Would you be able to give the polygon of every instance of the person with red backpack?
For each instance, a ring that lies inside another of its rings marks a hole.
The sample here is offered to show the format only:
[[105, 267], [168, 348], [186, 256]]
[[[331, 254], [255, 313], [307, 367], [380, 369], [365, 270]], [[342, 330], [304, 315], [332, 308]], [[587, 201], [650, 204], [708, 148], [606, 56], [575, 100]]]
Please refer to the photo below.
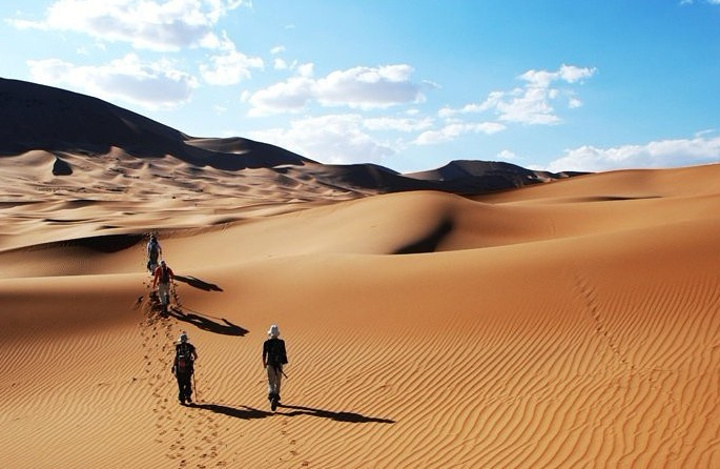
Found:
[[152, 287], [158, 289], [157, 292], [162, 309], [166, 314], [170, 299], [170, 287], [171, 283], [174, 279], [174, 272], [169, 268], [164, 260], [162, 260], [154, 272], [154, 278]]
[[176, 347], [176, 353], [172, 368], [172, 372], [175, 376], [177, 380], [179, 391], [179, 400], [181, 405], [192, 404], [192, 379], [194, 371], [194, 362], [197, 358], [197, 353], [194, 345], [189, 342], [186, 332], [183, 331], [180, 335]]

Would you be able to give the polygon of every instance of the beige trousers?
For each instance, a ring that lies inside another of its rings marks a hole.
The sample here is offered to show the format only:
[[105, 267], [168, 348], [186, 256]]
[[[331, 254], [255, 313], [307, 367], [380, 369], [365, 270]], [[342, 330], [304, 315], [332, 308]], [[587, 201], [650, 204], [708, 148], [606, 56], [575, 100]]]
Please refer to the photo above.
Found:
[[278, 396], [280, 395], [282, 376], [281, 368], [276, 368], [270, 365], [267, 365], [266, 368], [268, 380], [268, 395], [270, 396], [274, 394]]
[[158, 294], [160, 301], [161, 304], [166, 305], [164, 304], [169, 304], [170, 294], [170, 284], [168, 283], [159, 283], [158, 286]]

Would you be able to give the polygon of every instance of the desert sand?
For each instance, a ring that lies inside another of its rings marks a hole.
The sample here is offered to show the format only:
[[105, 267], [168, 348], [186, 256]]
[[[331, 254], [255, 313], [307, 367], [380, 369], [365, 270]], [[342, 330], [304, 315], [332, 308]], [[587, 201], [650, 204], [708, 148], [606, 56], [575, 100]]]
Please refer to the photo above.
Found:
[[[720, 467], [720, 165], [658, 170], [629, 170], [594, 174], [475, 197], [428, 191], [376, 194], [330, 187], [297, 170], [281, 174], [260, 167], [237, 173], [209, 167], [199, 168], [173, 158], [136, 158], [115, 147], [103, 156], [61, 155], [75, 169], [71, 176], [54, 176], [51, 171], [58, 155], [39, 150], [0, 158], [0, 322], [0, 444], [3, 468], [441, 468]], [[173, 310], [168, 318], [154, 310], [143, 250], [150, 232], [158, 233], [165, 259], [177, 275]], [[269, 411], [260, 353], [269, 325], [278, 324], [290, 355], [280, 409]], [[180, 407], [171, 367], [173, 343], [184, 329], [197, 349], [195, 407]]]

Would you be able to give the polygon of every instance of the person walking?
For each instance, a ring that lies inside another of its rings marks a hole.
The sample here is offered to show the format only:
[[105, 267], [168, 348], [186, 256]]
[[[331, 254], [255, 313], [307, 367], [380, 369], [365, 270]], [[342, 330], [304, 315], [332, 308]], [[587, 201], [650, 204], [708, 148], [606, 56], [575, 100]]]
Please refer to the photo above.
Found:
[[268, 338], [263, 345], [263, 352], [262, 356], [263, 366], [266, 369], [268, 382], [268, 398], [270, 402], [272, 411], [275, 411], [281, 400], [280, 394], [283, 371], [283, 366], [288, 363], [286, 349], [284, 340], [279, 339], [280, 333], [278, 326], [273, 323], [268, 332]]
[[162, 256], [162, 249], [155, 235], [151, 235], [150, 239], [147, 245], [146, 249], [148, 261], [147, 262], [147, 268], [149, 272], [154, 272], [158, 265], [158, 261]]
[[154, 270], [153, 288], [157, 288], [157, 292], [163, 313], [167, 313], [167, 309], [170, 301], [170, 287], [171, 283], [174, 279], [174, 273], [164, 260], [162, 260], [159, 266]]
[[187, 334], [183, 331], [180, 335], [175, 347], [176, 349], [175, 358], [173, 362], [172, 371], [176, 378], [178, 384], [179, 394], [179, 401], [181, 405], [192, 404], [192, 379], [194, 372], [194, 362], [198, 356], [194, 345], [189, 342]]

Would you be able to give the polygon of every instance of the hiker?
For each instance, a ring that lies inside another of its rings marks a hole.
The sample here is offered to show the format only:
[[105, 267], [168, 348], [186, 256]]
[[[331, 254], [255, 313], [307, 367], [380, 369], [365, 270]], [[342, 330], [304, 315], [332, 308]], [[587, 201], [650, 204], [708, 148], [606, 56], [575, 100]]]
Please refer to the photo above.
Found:
[[169, 268], [164, 260], [162, 260], [154, 272], [153, 287], [158, 289], [158, 295], [163, 311], [166, 311], [170, 298], [170, 287], [171, 283], [174, 279], [174, 272]]
[[155, 235], [151, 235], [150, 239], [147, 245], [147, 255], [148, 259], [147, 266], [148, 271], [154, 272], [158, 265], [158, 261], [162, 256], [162, 249]]
[[176, 353], [172, 368], [172, 372], [176, 377], [179, 390], [179, 400], [181, 405], [192, 404], [192, 379], [194, 371], [194, 362], [197, 358], [197, 353], [194, 345], [189, 342], [186, 332], [183, 331], [180, 335], [176, 347]]
[[285, 342], [279, 338], [280, 333], [278, 326], [273, 324], [268, 331], [268, 338], [263, 345], [263, 367], [266, 369], [268, 381], [268, 398], [271, 404], [271, 408], [274, 412], [281, 400], [280, 393], [282, 376], [284, 375], [282, 367], [288, 363], [285, 345]]

